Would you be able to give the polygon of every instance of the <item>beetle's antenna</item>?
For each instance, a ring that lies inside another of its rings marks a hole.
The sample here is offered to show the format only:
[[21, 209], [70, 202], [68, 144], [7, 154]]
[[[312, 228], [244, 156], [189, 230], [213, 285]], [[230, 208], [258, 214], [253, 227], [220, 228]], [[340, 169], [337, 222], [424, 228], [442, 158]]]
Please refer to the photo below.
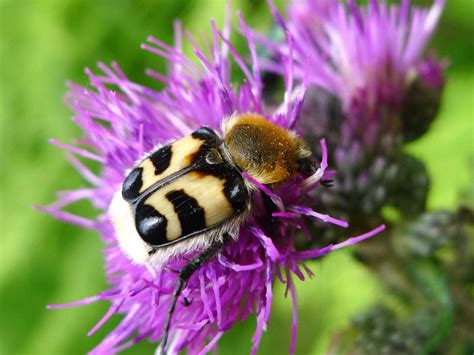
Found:
[[214, 256], [220, 251], [227, 241], [232, 239], [228, 233], [224, 233], [222, 239], [218, 239], [194, 259], [189, 262], [180, 272], [178, 278], [173, 294], [165, 323], [161, 345], [161, 355], [167, 355], [167, 345], [171, 323], [171, 321], [176, 305], [178, 299], [185, 285], [190, 278], [200, 267]]

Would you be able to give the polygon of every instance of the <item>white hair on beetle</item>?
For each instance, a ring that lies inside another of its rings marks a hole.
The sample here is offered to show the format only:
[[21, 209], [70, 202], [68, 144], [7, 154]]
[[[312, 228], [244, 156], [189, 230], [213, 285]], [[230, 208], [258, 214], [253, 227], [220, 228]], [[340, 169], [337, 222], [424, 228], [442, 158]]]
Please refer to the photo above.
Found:
[[109, 208], [109, 215], [112, 222], [119, 245], [120, 248], [127, 257], [137, 264], [145, 264], [149, 257], [149, 251], [151, 251], [151, 247], [141, 238], [136, 229], [135, 224], [135, 219], [130, 204], [123, 199], [121, 189], [115, 193]]

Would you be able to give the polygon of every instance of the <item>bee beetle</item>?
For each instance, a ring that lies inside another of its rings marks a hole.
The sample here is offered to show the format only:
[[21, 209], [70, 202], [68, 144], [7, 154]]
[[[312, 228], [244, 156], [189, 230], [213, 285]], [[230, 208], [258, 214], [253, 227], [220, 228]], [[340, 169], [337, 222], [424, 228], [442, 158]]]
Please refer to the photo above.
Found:
[[186, 282], [199, 267], [215, 255], [228, 240], [238, 239], [240, 225], [247, 217], [251, 208], [251, 196], [255, 186], [242, 176], [243, 171], [260, 183], [272, 187], [286, 181], [299, 174], [309, 176], [317, 170], [309, 148], [295, 133], [270, 122], [259, 114], [232, 115], [224, 124], [222, 137], [210, 128], [204, 127], [198, 129], [191, 134], [169, 144], [160, 147], [140, 161], [128, 174], [112, 201], [109, 212], [122, 251], [136, 264], [150, 264], [156, 267], [162, 266], [174, 257], [196, 251], [201, 252], [180, 271], [162, 338], [161, 349], [165, 353], [171, 318], [178, 298]]

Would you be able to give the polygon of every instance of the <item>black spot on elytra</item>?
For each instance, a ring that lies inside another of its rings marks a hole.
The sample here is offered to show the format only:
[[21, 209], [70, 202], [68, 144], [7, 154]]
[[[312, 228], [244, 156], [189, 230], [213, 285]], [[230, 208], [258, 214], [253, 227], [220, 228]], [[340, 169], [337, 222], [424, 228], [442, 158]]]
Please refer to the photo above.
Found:
[[149, 158], [152, 162], [154, 167], [155, 167], [155, 175], [158, 175], [164, 172], [170, 165], [170, 163], [172, 155], [172, 150], [170, 145], [167, 145], [157, 150], [150, 155]]
[[122, 196], [125, 200], [129, 202], [134, 200], [139, 197], [140, 193], [139, 192], [143, 184], [142, 177], [142, 168], [134, 168], [129, 174], [124, 181], [122, 187]]
[[182, 190], [174, 190], [166, 194], [167, 199], [172, 203], [181, 225], [182, 232], [182, 236], [184, 236], [197, 232], [206, 228], [205, 217], [205, 211], [199, 204], [197, 200], [187, 194]]
[[154, 246], [158, 246], [167, 243], [168, 241], [166, 233], [167, 225], [167, 221], [166, 217], [159, 213], [156, 209], [149, 205], [143, 203], [139, 203], [136, 209], [135, 223], [137, 231], [143, 240], [148, 244]]
[[249, 199], [249, 192], [247, 188], [244, 183], [243, 179], [240, 174], [236, 174], [228, 177], [224, 186], [224, 193], [227, 199], [233, 207], [234, 211], [238, 213], [242, 211], [246, 208], [247, 202]]
[[207, 145], [213, 146], [217, 146], [219, 145], [221, 140], [217, 134], [211, 129], [207, 127], [201, 127], [192, 133], [192, 137], [198, 139], [205, 141]]

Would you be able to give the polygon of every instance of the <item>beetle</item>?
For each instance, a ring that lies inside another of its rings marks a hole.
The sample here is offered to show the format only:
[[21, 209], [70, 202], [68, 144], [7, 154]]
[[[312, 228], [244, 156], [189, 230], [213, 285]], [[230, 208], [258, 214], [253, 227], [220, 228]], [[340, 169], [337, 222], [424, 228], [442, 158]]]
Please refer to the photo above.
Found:
[[252, 193], [257, 188], [242, 174], [246, 174], [259, 183], [271, 187], [276, 186], [300, 174], [308, 177], [316, 171], [316, 164], [307, 145], [296, 133], [271, 122], [258, 113], [235, 114], [223, 122], [222, 136], [210, 128], [202, 127], [187, 136], [168, 144], [159, 147], [142, 159], [126, 176], [119, 191], [113, 197], [109, 212], [122, 251], [135, 263], [163, 267], [171, 259], [197, 251], [200, 252], [179, 273], [164, 329], [161, 346], [162, 352], [166, 354], [166, 348], [172, 315], [182, 290], [193, 273], [220, 251], [228, 241], [238, 239], [240, 226], [250, 214]]

